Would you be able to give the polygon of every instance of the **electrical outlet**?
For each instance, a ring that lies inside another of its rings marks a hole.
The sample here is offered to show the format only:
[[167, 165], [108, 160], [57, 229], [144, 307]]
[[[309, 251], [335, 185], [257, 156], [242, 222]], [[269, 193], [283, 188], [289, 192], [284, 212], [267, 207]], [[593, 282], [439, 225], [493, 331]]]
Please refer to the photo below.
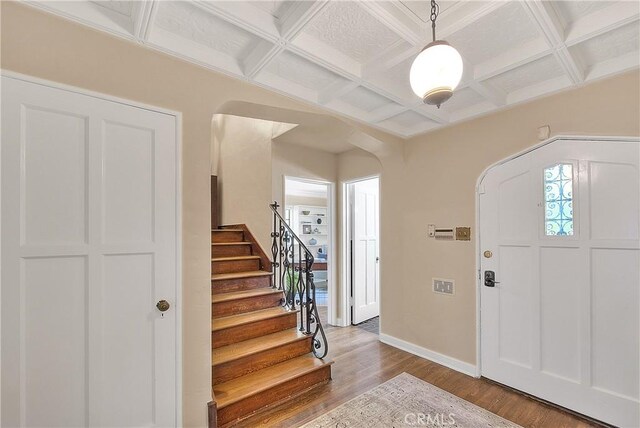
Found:
[[433, 291], [437, 293], [444, 294], [454, 294], [454, 286], [455, 282], [454, 280], [438, 278], [432, 278]]

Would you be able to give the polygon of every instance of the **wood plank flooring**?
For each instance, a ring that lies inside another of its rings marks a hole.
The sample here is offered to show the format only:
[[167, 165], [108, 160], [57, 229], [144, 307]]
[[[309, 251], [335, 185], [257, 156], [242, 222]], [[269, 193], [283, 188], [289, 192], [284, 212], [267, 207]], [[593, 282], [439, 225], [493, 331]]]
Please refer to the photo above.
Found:
[[297, 427], [384, 382], [403, 372], [408, 373], [524, 427], [577, 428], [602, 426], [593, 422], [536, 400], [485, 379], [476, 379], [379, 342], [377, 334], [356, 326], [341, 328], [329, 326], [325, 328], [328, 337], [330, 350], [329, 357], [334, 360], [332, 381], [308, 392], [290, 402], [245, 420], [237, 426], [246, 427], [266, 426], [273, 427]]

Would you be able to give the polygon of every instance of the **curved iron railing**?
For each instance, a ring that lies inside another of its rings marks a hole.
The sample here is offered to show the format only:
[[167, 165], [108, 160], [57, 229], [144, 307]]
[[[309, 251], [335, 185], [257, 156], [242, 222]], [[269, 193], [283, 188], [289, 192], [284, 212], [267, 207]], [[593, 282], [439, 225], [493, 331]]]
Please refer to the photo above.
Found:
[[291, 228], [278, 211], [279, 204], [275, 202], [269, 206], [273, 212], [272, 245], [272, 263], [273, 277], [272, 286], [284, 292], [283, 306], [291, 310], [300, 310], [299, 330], [308, 335], [312, 335], [312, 351], [316, 357], [322, 359], [328, 354], [328, 343], [318, 313], [316, 302], [316, 291], [312, 269], [314, 261], [313, 255]]

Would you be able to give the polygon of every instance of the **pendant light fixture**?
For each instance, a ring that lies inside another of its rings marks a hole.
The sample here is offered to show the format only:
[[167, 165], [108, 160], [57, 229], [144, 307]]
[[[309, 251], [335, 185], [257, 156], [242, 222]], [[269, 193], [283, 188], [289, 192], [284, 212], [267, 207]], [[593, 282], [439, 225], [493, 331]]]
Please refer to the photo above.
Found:
[[423, 99], [424, 103], [439, 107], [453, 95], [453, 91], [459, 83], [462, 76], [463, 66], [462, 58], [456, 49], [444, 40], [436, 40], [435, 29], [439, 8], [435, 0], [431, 0], [431, 16], [433, 41], [422, 50], [414, 60], [410, 70], [410, 85], [415, 94]]

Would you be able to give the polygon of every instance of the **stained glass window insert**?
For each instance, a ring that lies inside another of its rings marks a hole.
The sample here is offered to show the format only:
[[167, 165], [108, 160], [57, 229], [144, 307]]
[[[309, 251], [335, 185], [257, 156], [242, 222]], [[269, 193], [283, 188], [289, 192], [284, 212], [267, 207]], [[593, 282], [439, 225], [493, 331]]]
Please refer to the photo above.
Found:
[[569, 236], [574, 234], [573, 223], [573, 164], [558, 164], [544, 169], [544, 187], [545, 209], [545, 234], [548, 236]]

